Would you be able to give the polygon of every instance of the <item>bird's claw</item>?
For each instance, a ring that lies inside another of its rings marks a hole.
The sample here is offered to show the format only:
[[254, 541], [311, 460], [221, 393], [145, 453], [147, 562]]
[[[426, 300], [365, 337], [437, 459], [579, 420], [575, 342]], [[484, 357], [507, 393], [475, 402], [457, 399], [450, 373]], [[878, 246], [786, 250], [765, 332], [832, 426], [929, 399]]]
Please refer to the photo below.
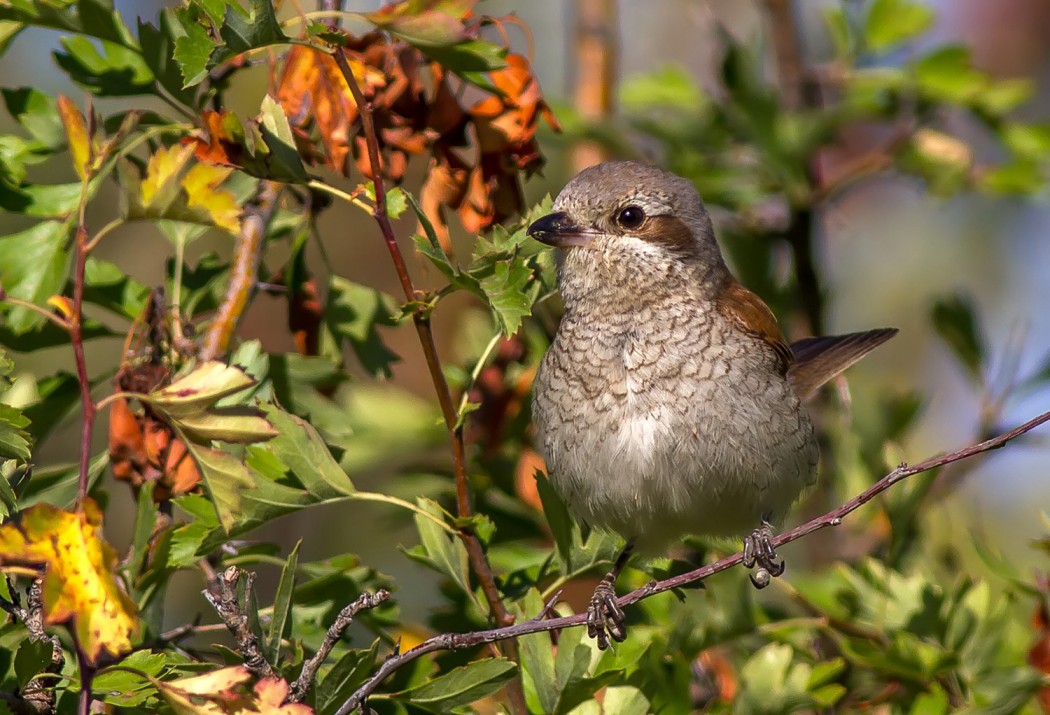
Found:
[[604, 651], [609, 647], [609, 637], [618, 642], [623, 642], [626, 637], [626, 620], [624, 612], [617, 603], [614, 583], [606, 578], [599, 583], [592, 596], [587, 611], [587, 629], [589, 637], [594, 638], [597, 642], [599, 649]]
[[772, 578], [778, 577], [784, 573], [786, 567], [783, 559], [779, 558], [772, 543], [774, 532], [770, 524], [764, 522], [761, 527], [756, 529], [744, 539], [744, 543], [742, 563], [746, 568], [751, 569], [758, 566], [756, 570], [749, 574], [749, 578], [754, 586], [759, 589], [765, 588], [770, 582]]

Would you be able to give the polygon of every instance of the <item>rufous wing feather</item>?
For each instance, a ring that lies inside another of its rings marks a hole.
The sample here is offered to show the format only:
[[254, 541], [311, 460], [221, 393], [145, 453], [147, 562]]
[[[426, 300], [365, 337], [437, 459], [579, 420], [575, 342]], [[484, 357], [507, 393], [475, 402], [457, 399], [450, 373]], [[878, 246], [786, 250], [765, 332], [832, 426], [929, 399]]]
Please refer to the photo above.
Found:
[[813, 396], [821, 386], [854, 364], [871, 351], [891, 338], [899, 332], [896, 328], [885, 328], [843, 335], [805, 338], [792, 344], [791, 348], [796, 361], [789, 366], [787, 374], [803, 401]]

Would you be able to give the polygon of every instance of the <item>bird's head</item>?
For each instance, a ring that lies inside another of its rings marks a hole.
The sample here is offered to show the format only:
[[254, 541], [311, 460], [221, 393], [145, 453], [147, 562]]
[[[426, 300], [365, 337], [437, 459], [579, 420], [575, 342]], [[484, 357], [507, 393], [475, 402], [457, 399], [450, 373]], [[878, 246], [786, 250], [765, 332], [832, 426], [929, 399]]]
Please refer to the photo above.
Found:
[[725, 266], [715, 239], [710, 218], [694, 186], [688, 180], [649, 164], [632, 161], [611, 161], [588, 168], [571, 180], [558, 195], [549, 214], [533, 222], [528, 229], [528, 234], [541, 242], [564, 250], [559, 262], [563, 294], [574, 283], [626, 283], [625, 288], [640, 287], [640, 282], [670, 274], [706, 274], [724, 271]]

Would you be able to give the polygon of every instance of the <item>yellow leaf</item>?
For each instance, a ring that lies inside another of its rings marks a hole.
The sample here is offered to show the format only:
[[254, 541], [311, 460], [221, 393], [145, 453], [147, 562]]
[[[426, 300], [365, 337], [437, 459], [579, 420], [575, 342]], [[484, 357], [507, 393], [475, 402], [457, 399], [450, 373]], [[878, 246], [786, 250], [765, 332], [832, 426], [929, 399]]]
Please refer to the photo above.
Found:
[[53, 295], [47, 300], [47, 304], [67, 320], [72, 320], [74, 311], [73, 308], [73, 302], [67, 297], [59, 295]]
[[73, 165], [78, 175], [82, 180], [86, 177], [89, 165], [93, 158], [92, 143], [88, 133], [85, 118], [72, 100], [60, 94], [57, 99], [58, 109], [66, 134]]
[[182, 185], [188, 197], [188, 207], [192, 210], [196, 208], [202, 209], [216, 225], [236, 235], [240, 230], [240, 222], [241, 208], [232, 192], [219, 188], [232, 172], [232, 168], [202, 163], [198, 163], [190, 169], [183, 180]]
[[66, 512], [48, 504], [39, 504], [25, 511], [18, 522], [0, 526], [0, 570], [10, 571], [12, 566], [40, 565], [45, 568], [43, 599], [45, 623], [56, 624], [72, 619], [79, 647], [89, 662], [96, 663], [103, 649], [115, 656], [131, 650], [131, 637], [138, 632], [137, 608], [120, 586], [114, 573], [118, 558], [116, 552], [101, 537], [102, 515], [96, 503], [86, 499], [82, 513]]
[[178, 145], [170, 148], [160, 147], [150, 158], [147, 166], [146, 175], [141, 184], [141, 200], [143, 205], [161, 212], [173, 203], [178, 196], [181, 183], [193, 154], [193, 147], [189, 145]]
[[273, 678], [265, 678], [256, 683], [254, 691], [258, 701], [254, 704], [257, 709], [243, 711], [243, 715], [257, 712], [261, 715], [312, 715], [314, 711], [309, 707], [302, 704], [292, 703], [281, 706], [289, 690], [289, 684], [284, 680]]

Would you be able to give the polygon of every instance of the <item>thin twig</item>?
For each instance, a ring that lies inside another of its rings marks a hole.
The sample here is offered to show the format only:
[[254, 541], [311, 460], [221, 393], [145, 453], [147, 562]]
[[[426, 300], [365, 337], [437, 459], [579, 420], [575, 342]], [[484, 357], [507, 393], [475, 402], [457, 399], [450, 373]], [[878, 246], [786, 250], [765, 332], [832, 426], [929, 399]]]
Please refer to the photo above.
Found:
[[[538, 632], [549, 631], [584, 625], [588, 619], [585, 613], [551, 619], [544, 618], [551, 608], [548, 604], [534, 619], [511, 626], [459, 634], [447, 633], [432, 637], [412, 649], [392, 656], [345, 702], [335, 715], [347, 715], [360, 707], [374, 691], [390, 674], [423, 655], [437, 651], [467, 648]], [[1050, 422], [1050, 410], [1009, 431], [986, 441], [910, 466], [903, 463], [863, 492], [836, 508], [774, 538], [773, 545], [779, 547], [827, 527], [840, 525], [843, 518], [903, 479], [997, 449], [1046, 422]], [[693, 584], [741, 563], [744, 554], [736, 553], [709, 565], [660, 581], [653, 581], [619, 598], [617, 602], [622, 609], [653, 595]]]
[[[407, 264], [399, 246], [388, 214], [378, 139], [373, 119], [373, 107], [365, 98], [341, 48], [334, 46], [332, 55], [356, 102], [365, 136], [375, 195], [375, 204], [373, 213], [389, 252], [406, 300], [412, 302], [419, 298], [408, 271]], [[473, 516], [469, 481], [467, 477], [463, 430], [441, 363], [431, 326], [429, 312], [424, 309], [413, 312], [413, 319], [446, 426], [451, 449], [456, 493], [457, 517], [466, 522]], [[459, 529], [473, 571], [484, 594], [494, 621], [498, 626], [508, 627], [514, 620], [504, 605], [492, 570], [480, 541], [470, 526], [465, 523]], [[525, 703], [520, 681], [514, 680], [508, 689], [514, 713], [526, 713]], [[516, 644], [511, 643], [506, 646], [507, 656], [517, 662]]]
[[363, 593], [356, 600], [345, 607], [338, 615], [336, 620], [328, 630], [321, 645], [313, 656], [305, 662], [299, 675], [290, 687], [286, 702], [302, 702], [314, 681], [318, 670], [352, 622], [358, 612], [374, 608], [387, 600], [391, 594], [383, 588], [373, 593]]
[[[229, 567], [219, 577], [217, 587], [205, 589], [202, 593], [216, 611], [237, 642], [237, 650], [243, 658], [245, 667], [258, 678], [278, 677], [272, 666], [263, 655], [260, 643], [250, 626], [247, 612], [252, 596], [254, 574], [240, 571], [237, 567]], [[246, 576], [244, 599], [244, 605], [239, 602], [237, 590], [242, 574]]]

